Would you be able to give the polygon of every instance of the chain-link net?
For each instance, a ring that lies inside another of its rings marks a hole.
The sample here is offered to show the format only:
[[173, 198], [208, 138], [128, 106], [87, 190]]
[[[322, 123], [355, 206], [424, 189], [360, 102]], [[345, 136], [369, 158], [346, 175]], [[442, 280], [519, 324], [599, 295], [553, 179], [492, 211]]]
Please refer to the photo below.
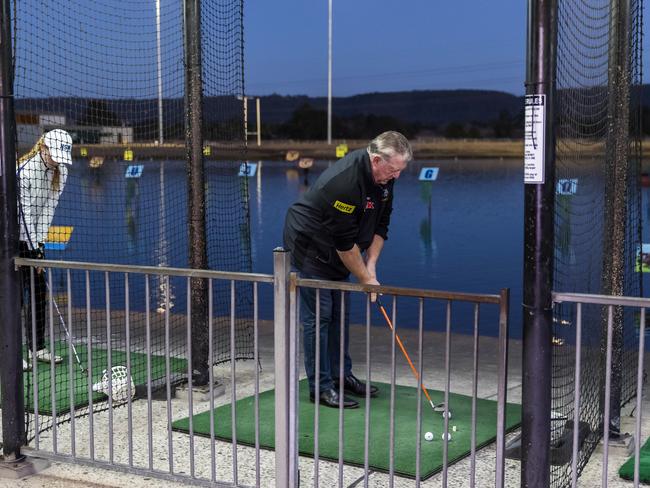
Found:
[[[557, 19], [556, 164], [555, 247], [554, 287], [555, 291], [636, 296], [641, 295], [641, 278], [636, 269], [641, 233], [640, 174], [641, 170], [640, 117], [642, 1], [581, 0], [573, 2], [559, 1]], [[582, 312], [580, 425], [573, 426], [574, 410], [576, 335], [576, 307], [561, 304], [555, 308], [552, 389], [552, 424], [551, 483], [554, 487], [569, 486], [571, 481], [572, 428], [579, 428], [580, 449], [577, 470], [582, 470], [601, 438], [603, 428], [605, 359], [608, 310], [604, 307], [584, 306]], [[635, 395], [638, 336], [638, 315], [616, 306], [612, 312], [614, 324], [611, 427], [614, 431], [620, 424], [619, 407]]]
[[[186, 153], [186, 70], [184, 2], [165, 0], [138, 2], [122, 0], [22, 0], [13, 2], [16, 130], [19, 156], [30, 153], [17, 167], [21, 215], [21, 255], [69, 261], [187, 268], [189, 263], [188, 206], [190, 192], [199, 191], [189, 186]], [[60, 421], [71, 407], [77, 415], [87, 413], [86, 385], [78, 385], [83, 402], [76, 406], [64, 399], [47, 406], [51, 382], [59, 392], [69, 390], [70, 341], [75, 347], [75, 371], [85, 365], [90, 352], [96, 367], [82, 381], [100, 385], [109, 351], [114, 365], [124, 365], [127, 340], [132, 354], [145, 352], [146, 311], [151, 313], [151, 353], [155, 363], [165, 356], [165, 315], [169, 313], [169, 353], [174, 371], [187, 372], [187, 318], [188, 302], [184, 277], [132, 276], [128, 291], [124, 274], [54, 269], [36, 274], [34, 307], [30, 304], [30, 269], [23, 272], [26, 369], [36, 364], [40, 394], [33, 391], [32, 374], [25, 374], [27, 412], [34, 411], [34, 396], [40, 396], [40, 430], [50, 425], [46, 415], [55, 407]], [[200, 5], [202, 75], [204, 183], [208, 268], [226, 271], [251, 271], [247, 178], [238, 175], [245, 150], [243, 119], [243, 2], [239, 0], [204, 0]], [[213, 282], [214, 354], [211, 363], [252, 356], [252, 300], [249, 288], [237, 283], [235, 306], [237, 322], [234, 352], [230, 347], [231, 285]], [[55, 156], [58, 167], [49, 164], [43, 148], [52, 152], [72, 143], [71, 165]], [[132, 357], [133, 376], [145, 379], [143, 356]], [[45, 353], [62, 357], [52, 377]], [[98, 394], [93, 408], [106, 408], [106, 397]], [[44, 141], [40, 137], [60, 129], [58, 140]], [[29, 349], [43, 350], [32, 365]], [[32, 324], [30, 310], [35, 308], [37, 320]], [[153, 366], [157, 374], [164, 374], [164, 367]], [[34, 435], [33, 421], [28, 436]]]

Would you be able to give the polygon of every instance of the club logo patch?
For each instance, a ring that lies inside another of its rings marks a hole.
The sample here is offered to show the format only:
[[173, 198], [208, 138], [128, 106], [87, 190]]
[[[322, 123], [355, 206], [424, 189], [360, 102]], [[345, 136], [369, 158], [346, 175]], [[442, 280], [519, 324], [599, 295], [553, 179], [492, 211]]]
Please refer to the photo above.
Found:
[[356, 207], [355, 205], [352, 205], [336, 200], [333, 205], [336, 209], [344, 213], [350, 214], [353, 213]]
[[369, 198], [368, 197], [365, 209], [367, 210], [371, 210], [375, 209], [375, 203]]

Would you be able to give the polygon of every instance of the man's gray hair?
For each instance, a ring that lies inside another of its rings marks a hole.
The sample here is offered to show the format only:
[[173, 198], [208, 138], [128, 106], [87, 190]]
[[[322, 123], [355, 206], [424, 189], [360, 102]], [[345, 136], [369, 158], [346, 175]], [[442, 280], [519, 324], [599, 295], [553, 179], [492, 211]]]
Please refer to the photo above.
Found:
[[372, 140], [367, 147], [368, 153], [378, 155], [385, 159], [389, 159], [397, 154], [404, 157], [407, 162], [413, 159], [413, 155], [411, 145], [404, 135], [395, 131], [388, 131], [381, 134]]

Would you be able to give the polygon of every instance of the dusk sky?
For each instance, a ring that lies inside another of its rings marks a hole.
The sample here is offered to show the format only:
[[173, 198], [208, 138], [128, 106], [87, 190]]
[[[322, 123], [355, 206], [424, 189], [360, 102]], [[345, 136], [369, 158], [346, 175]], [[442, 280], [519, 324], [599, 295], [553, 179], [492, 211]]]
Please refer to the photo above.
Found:
[[[448, 89], [471, 88], [500, 90], [520, 95], [524, 93], [527, 0], [409, 0], [401, 2], [384, 0], [333, 0], [333, 96], [347, 96], [360, 93], [423, 89]], [[327, 95], [327, 38], [328, 0], [246, 0], [244, 4], [245, 61], [246, 92], [251, 95], [284, 94]], [[649, 36], [645, 35], [644, 53], [650, 52]]]

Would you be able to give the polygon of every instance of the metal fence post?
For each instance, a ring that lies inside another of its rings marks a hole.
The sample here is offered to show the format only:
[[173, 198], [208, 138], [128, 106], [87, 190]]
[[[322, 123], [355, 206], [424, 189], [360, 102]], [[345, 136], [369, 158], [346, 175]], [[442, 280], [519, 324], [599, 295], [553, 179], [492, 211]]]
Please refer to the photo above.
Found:
[[13, 99], [13, 56], [11, 44], [11, 2], [3, 1], [0, 31], [0, 225], [2, 229], [2, 236], [0, 240], [0, 307], [3, 316], [0, 341], [0, 370], [2, 405], [2, 441], [5, 460], [17, 460], [20, 456], [20, 448], [24, 440], [24, 411], [23, 380], [21, 364], [21, 350], [22, 334], [20, 316], [20, 288], [18, 275], [13, 261], [18, 249], [18, 228], [15, 168], [16, 163], [15, 134], [15, 121]]
[[500, 309], [499, 328], [498, 351], [498, 376], [497, 395], [498, 399], [497, 410], [497, 430], [496, 449], [497, 459], [495, 483], [495, 488], [503, 488], [505, 484], [505, 444], [506, 414], [508, 379], [508, 346], [509, 324], [509, 301], [510, 289], [502, 289], [500, 293]]
[[291, 488], [289, 483], [290, 475], [290, 456], [291, 450], [289, 434], [290, 418], [290, 342], [290, 312], [289, 287], [290, 257], [288, 252], [281, 248], [275, 248], [274, 253], [274, 353], [275, 375], [275, 464], [276, 488]]

